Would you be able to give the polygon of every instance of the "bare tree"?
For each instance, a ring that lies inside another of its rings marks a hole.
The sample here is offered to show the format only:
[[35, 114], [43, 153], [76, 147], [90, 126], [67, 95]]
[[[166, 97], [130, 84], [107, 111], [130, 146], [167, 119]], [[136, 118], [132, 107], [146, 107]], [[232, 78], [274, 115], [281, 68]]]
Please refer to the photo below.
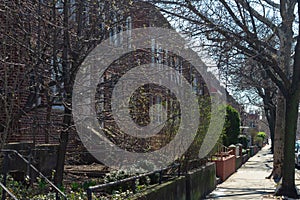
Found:
[[244, 60], [239, 57], [235, 58], [234, 55], [229, 56], [226, 54], [230, 53], [223, 50], [219, 58], [218, 63], [219, 69], [221, 72], [221, 81], [225, 82], [225, 85], [229, 85], [230, 89], [242, 104], [246, 103], [260, 107], [264, 112], [267, 120], [271, 138], [272, 143], [271, 145], [272, 153], [274, 150], [274, 134], [275, 130], [276, 110], [276, 102], [277, 88], [271, 80], [267, 76], [265, 72], [263, 67], [260, 63], [256, 62], [252, 59]]
[[[95, 46], [108, 37], [109, 29], [125, 22], [129, 5], [126, 0], [122, 1], [93, 0], [87, 1], [81, 0], [75, 1], [65, 0], [59, 6], [55, 0], [51, 6], [57, 6], [56, 9], [60, 10], [61, 15], [57, 16], [62, 19], [62, 27], [58, 30], [62, 32], [61, 39], [57, 53], [53, 53], [54, 58], [60, 56], [61, 64], [61, 78], [56, 80], [56, 85], [59, 85], [60, 89], [60, 95], [63, 95], [62, 103], [64, 107], [63, 128], [60, 135], [60, 145], [57, 163], [55, 182], [58, 185], [62, 185], [65, 156], [68, 143], [69, 133], [73, 126], [72, 123], [72, 90], [77, 71], [86, 57]], [[57, 50], [54, 49], [53, 52]], [[58, 67], [58, 65], [53, 68]]]
[[[110, 30], [118, 23], [122, 23], [126, 20], [127, 10], [130, 5], [129, 1], [83, 0], [53, 0], [43, 1], [39, 0], [31, 1], [11, 1], [1, 0], [0, 6], [1, 28], [0, 26], [1, 36], [1, 62], [0, 71], [3, 76], [1, 76], [1, 104], [6, 114], [1, 121], [1, 126], [4, 131], [15, 124], [18, 124], [18, 118], [33, 110], [36, 112], [29, 116], [35, 122], [42, 119], [37, 119], [38, 109], [42, 107], [46, 109], [46, 132], [45, 141], [49, 142], [50, 131], [52, 111], [52, 105], [59, 105], [63, 107], [64, 113], [61, 125], [60, 146], [55, 181], [57, 185], [61, 185], [66, 151], [68, 143], [69, 133], [73, 128], [72, 121], [72, 106], [71, 104], [73, 83], [78, 69], [85, 58], [93, 48], [103, 40], [107, 38]], [[23, 77], [24, 80], [14, 80], [9, 76], [14, 72], [17, 78]], [[25, 104], [23, 101], [15, 103], [14, 102], [21, 99], [25, 99]], [[7, 133], [3, 137], [3, 143], [6, 141]], [[111, 13], [119, 14], [114, 18]], [[21, 70], [18, 76], [16, 69]], [[9, 66], [16, 66], [15, 69]]]
[[[30, 40], [28, 40], [29, 34], [27, 31], [29, 30], [28, 22], [30, 17], [28, 15], [22, 18], [18, 17], [23, 14], [23, 11], [29, 8], [30, 4], [11, 1], [12, 2], [5, 1], [1, 1], [0, 8], [1, 9], [0, 16], [1, 23], [0, 32], [1, 47], [0, 62], [0, 72], [1, 76], [0, 81], [0, 100], [1, 104], [0, 108], [2, 113], [0, 121], [3, 133], [1, 136], [1, 149], [6, 142], [8, 138], [12, 136], [12, 133], [18, 133], [18, 122], [22, 115], [26, 115], [28, 111], [34, 108], [33, 104], [36, 103], [32, 92], [36, 88], [34, 83], [30, 81], [29, 71], [32, 71], [33, 67], [28, 68], [29, 58], [24, 57], [29, 56], [34, 51], [31, 49]], [[28, 91], [30, 95], [26, 99], [22, 98], [23, 91]], [[24, 6], [24, 10], [19, 10], [20, 6]]]
[[297, 193], [295, 188], [294, 175], [295, 171], [294, 166], [289, 163], [294, 163], [294, 150], [300, 88], [300, 74], [299, 27], [299, 20], [296, 20], [295, 12], [297, 3], [299, 13], [299, 1], [295, 0], [282, 1], [278, 4], [270, 0], [258, 1], [251, 1], [244, 0], [228, 1], [224, 0], [216, 1], [201, 1], [180, 0], [176, 1], [156, 1], [161, 8], [161, 10], [171, 17], [189, 23], [182, 23], [180, 27], [193, 36], [199, 36], [203, 44], [211, 45], [211, 49], [221, 49], [228, 48], [233, 53], [232, 56], [241, 58], [245, 61], [252, 59], [256, 62], [260, 63], [265, 73], [279, 89], [283, 95], [285, 100], [284, 148], [283, 175], [281, 188], [277, 192], [278, 195], [285, 195], [291, 197], [297, 197]]

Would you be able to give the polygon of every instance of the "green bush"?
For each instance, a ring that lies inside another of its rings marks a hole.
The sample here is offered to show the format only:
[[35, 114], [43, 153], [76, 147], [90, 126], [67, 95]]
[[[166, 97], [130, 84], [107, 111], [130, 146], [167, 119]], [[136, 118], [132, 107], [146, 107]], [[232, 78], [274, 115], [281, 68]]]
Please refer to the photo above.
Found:
[[245, 149], [242, 149], [242, 155], [247, 154], [249, 152]]
[[[32, 185], [28, 185], [23, 183], [23, 182], [16, 181], [9, 175], [8, 174], [6, 186], [18, 199], [43, 200], [55, 200], [56, 198], [56, 194], [54, 190], [45, 182], [45, 180], [38, 178], [36, 182]], [[67, 192], [67, 198], [70, 200], [81, 200], [86, 199], [87, 194], [86, 193], [82, 188], [78, 188], [82, 186], [79, 183], [78, 187], [73, 184], [74, 185], [70, 188], [75, 187], [77, 191], [73, 191], [73, 190]], [[0, 180], [2, 183], [3, 179], [3, 176], [0, 176]], [[2, 195], [2, 189], [0, 189], [0, 198]], [[7, 193], [7, 199], [9, 199], [8, 196], [9, 196]]]
[[259, 137], [263, 139], [263, 141], [266, 137], [266, 133], [264, 132], [258, 132], [256, 137]]
[[246, 135], [239, 135], [238, 137], [239, 143], [243, 145], [243, 148], [247, 148], [248, 147], [248, 143], [249, 141]]
[[264, 132], [258, 132], [255, 137], [254, 140], [255, 144], [260, 147], [262, 147], [263, 143], [263, 141], [264, 141], [266, 137], [266, 133]]
[[231, 106], [229, 105], [227, 105], [226, 110], [226, 117], [224, 126], [223, 131], [221, 136], [223, 141], [223, 145], [228, 146], [232, 144], [235, 144], [239, 142], [239, 138], [238, 137], [240, 133], [240, 117], [238, 111]]

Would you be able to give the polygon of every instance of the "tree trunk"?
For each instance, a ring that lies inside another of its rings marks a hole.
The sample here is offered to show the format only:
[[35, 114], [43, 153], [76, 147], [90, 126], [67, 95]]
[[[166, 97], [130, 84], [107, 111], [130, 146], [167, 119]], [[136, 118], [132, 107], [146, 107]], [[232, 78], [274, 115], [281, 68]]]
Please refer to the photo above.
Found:
[[[297, 53], [297, 48], [299, 48], [299, 38], [298, 38], [296, 47], [295, 52], [295, 58], [294, 67], [291, 66], [292, 43], [292, 39], [294, 34], [292, 29], [295, 18], [293, 12], [295, 8], [295, 2], [280, 1], [280, 13], [283, 21], [282, 26], [279, 27], [279, 37], [281, 45], [279, 51], [279, 64], [281, 68], [285, 74], [287, 79], [290, 85], [286, 84], [286, 88], [281, 88], [281, 92], [284, 94], [285, 100], [285, 105], [286, 111], [280, 114], [285, 116], [284, 151], [283, 167], [282, 172], [282, 183], [276, 192], [277, 195], [286, 196], [292, 198], [298, 198], [297, 192], [295, 186], [295, 164], [294, 166], [295, 158], [295, 142], [297, 126], [298, 111], [299, 101], [298, 85], [299, 81], [299, 66], [296, 65], [297, 60], [297, 56], [299, 56], [299, 50]], [[293, 78], [291, 79], [291, 75]]]
[[282, 175], [283, 152], [284, 142], [285, 121], [285, 116], [282, 114], [285, 113], [285, 100], [282, 94], [278, 94], [277, 99], [276, 119], [275, 124], [274, 146], [273, 161], [273, 169], [271, 174], [268, 178], [274, 177], [273, 178], [276, 183], [277, 182], [281, 179]]
[[275, 106], [271, 106], [268, 104], [264, 103], [266, 119], [267, 119], [268, 125], [270, 131], [271, 145], [271, 152], [274, 153], [274, 138], [275, 134], [276, 118], [276, 108]]
[[298, 113], [298, 109], [299, 101], [297, 95], [290, 95], [290, 97], [286, 98], [285, 127], [284, 153], [283, 170], [284, 174], [282, 182], [282, 184], [276, 193], [278, 195], [289, 196], [287, 197], [294, 198], [298, 198], [297, 192], [295, 186], [295, 175], [294, 156], [295, 143], [297, 124]]
[[271, 152], [274, 153], [274, 143], [275, 133], [276, 117], [276, 109], [272, 108], [268, 111], [270, 111], [270, 117], [269, 117], [270, 119], [268, 121], [270, 131], [271, 143]]
[[[50, 129], [51, 125], [50, 122], [51, 118], [52, 108], [52, 103], [48, 94], [46, 94], [47, 96], [47, 100], [46, 115], [46, 126], [45, 143], [48, 144], [49, 144], [49, 137], [51, 133], [51, 127]], [[48, 87], [46, 91], [49, 91], [49, 89]]]
[[58, 186], [62, 186], [63, 179], [64, 165], [65, 158], [68, 142], [69, 134], [69, 130], [71, 122], [71, 110], [67, 108], [65, 108], [64, 121], [64, 126], [62, 132], [61, 130], [60, 139], [60, 144], [58, 152], [57, 164], [55, 178], [55, 184]]
[[55, 184], [58, 186], [62, 186], [63, 179], [64, 165], [65, 158], [67, 147], [69, 134], [69, 130], [71, 123], [71, 94], [70, 71], [70, 67], [68, 59], [69, 43], [69, 0], [65, 0], [64, 2], [63, 9], [63, 14], [64, 20], [63, 24], [64, 28], [63, 39], [64, 39], [62, 57], [63, 78], [65, 95], [63, 105], [64, 105], [64, 109], [63, 130], [61, 130], [60, 139], [60, 144], [58, 154], [56, 170], [55, 179]]

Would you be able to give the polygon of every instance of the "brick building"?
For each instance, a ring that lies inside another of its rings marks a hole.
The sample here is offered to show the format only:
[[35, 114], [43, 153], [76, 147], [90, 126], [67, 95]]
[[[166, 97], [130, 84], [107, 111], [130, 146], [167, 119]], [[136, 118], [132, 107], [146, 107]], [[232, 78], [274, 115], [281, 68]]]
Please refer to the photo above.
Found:
[[[5, 48], [8, 55], [14, 55], [0, 65], [0, 73], [6, 73], [7, 65], [11, 66], [13, 69], [0, 84], [2, 94], [7, 94], [7, 88], [14, 87], [16, 92], [9, 94], [15, 98], [11, 104], [12, 109], [10, 113], [13, 125], [7, 142], [13, 142], [32, 141], [36, 144], [47, 143], [59, 143], [59, 134], [62, 129], [62, 125], [64, 110], [60, 99], [63, 94], [53, 95], [63, 87], [57, 83], [45, 89], [45, 83], [53, 82], [62, 75], [60, 71], [53, 75], [52, 68], [44, 70], [41, 76], [35, 76], [35, 71], [26, 70], [32, 64], [32, 60], [28, 60], [29, 56], [25, 54], [22, 46], [12, 42], [14, 44]], [[203, 79], [191, 65], [183, 59], [165, 50], [160, 49], [159, 45], [154, 41], [148, 49], [138, 50], [128, 56], [124, 60], [121, 59], [112, 64], [101, 78], [96, 96], [101, 103], [98, 104], [99, 116], [99, 122], [107, 129], [110, 123], [105, 121], [111, 121], [109, 110], [110, 111], [107, 100], [111, 97], [112, 90], [117, 81], [129, 68], [142, 63], [156, 63], [167, 64], [171, 66], [187, 79], [191, 86], [191, 90], [200, 97], [204, 97], [208, 94], [208, 90]], [[113, 44], [117, 45], [123, 42], [128, 42], [124, 38], [116, 37], [116, 34], [126, 31], [130, 32], [134, 28], [150, 27], [154, 26], [158, 27], [171, 28], [170, 24], [159, 11], [151, 4], [144, 2], [135, 2], [126, 6], [122, 5], [122, 9], [110, 10], [103, 19], [110, 21], [110, 26], [107, 26], [105, 21], [99, 23], [105, 38], [109, 38]], [[139, 88], [136, 94], [137, 98], [133, 102], [132, 118], [141, 125], [149, 123], [149, 111], [142, 109], [148, 108], [152, 105], [157, 105], [157, 114], [152, 114], [153, 118], [150, 120], [156, 120], [159, 124], [162, 119], [161, 113], [164, 108], [169, 113], [178, 111], [179, 107], [175, 97], [169, 92], [166, 96], [164, 88], [149, 84], [143, 88]], [[69, 143], [69, 151], [75, 150], [79, 147], [83, 151], [81, 142], [73, 126], [70, 130]], [[0, 14], [1, 20], [9, 26], [10, 33], [14, 33], [13, 39], [26, 37], [20, 32], [14, 32], [15, 25]], [[150, 148], [154, 149], [159, 148], [169, 141], [165, 138], [161, 139], [158, 135], [153, 141], [140, 141], [142, 144], [149, 142], [153, 144]], [[78, 18], [72, 14], [72, 9], [76, 10], [76, 1], [72, 0], [70, 21], [75, 20]], [[6, 125], [7, 116], [3, 114], [0, 119], [2, 126], [2, 132], [4, 132]], [[119, 134], [117, 142], [122, 142], [120, 134], [115, 125], [109, 126], [117, 136]], [[50, 90], [53, 100], [50, 106], [47, 95]], [[180, 85], [180, 77], [168, 77], [173, 81], [177, 81]], [[138, 96], [142, 96], [144, 100], [141, 104], [135, 104], [139, 101]], [[86, 15], [85, 20], [90, 21], [94, 19], [90, 15]], [[3, 82], [7, 82], [15, 85], [7, 87]], [[7, 38], [0, 38], [6, 41], [11, 41]], [[85, 13], [91, 10], [85, 9]], [[160, 139], [160, 143], [157, 143], [157, 139]], [[141, 95], [146, 94], [146, 98]], [[170, 132], [171, 129], [164, 132]]]

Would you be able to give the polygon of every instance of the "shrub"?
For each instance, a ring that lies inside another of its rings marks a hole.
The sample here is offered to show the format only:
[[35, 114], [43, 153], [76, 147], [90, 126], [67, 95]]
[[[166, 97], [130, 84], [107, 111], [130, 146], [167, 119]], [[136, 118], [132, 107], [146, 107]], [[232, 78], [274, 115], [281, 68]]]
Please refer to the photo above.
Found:
[[238, 135], [239, 137], [240, 131], [240, 117], [238, 111], [231, 106], [229, 105], [227, 105], [226, 110], [226, 117], [223, 132], [221, 136], [223, 141], [223, 145], [228, 146], [231, 144], [235, 144], [239, 142]]
[[255, 144], [260, 147], [262, 147], [264, 139], [266, 138], [266, 133], [264, 132], [258, 132], [255, 137], [254, 140]]
[[264, 132], [258, 132], [256, 137], [259, 137], [263, 139], [263, 141], [266, 137], [266, 133]]
[[248, 147], [248, 143], [249, 141], [246, 135], [239, 135], [238, 137], [239, 143], [243, 145], [243, 148], [247, 148]]

